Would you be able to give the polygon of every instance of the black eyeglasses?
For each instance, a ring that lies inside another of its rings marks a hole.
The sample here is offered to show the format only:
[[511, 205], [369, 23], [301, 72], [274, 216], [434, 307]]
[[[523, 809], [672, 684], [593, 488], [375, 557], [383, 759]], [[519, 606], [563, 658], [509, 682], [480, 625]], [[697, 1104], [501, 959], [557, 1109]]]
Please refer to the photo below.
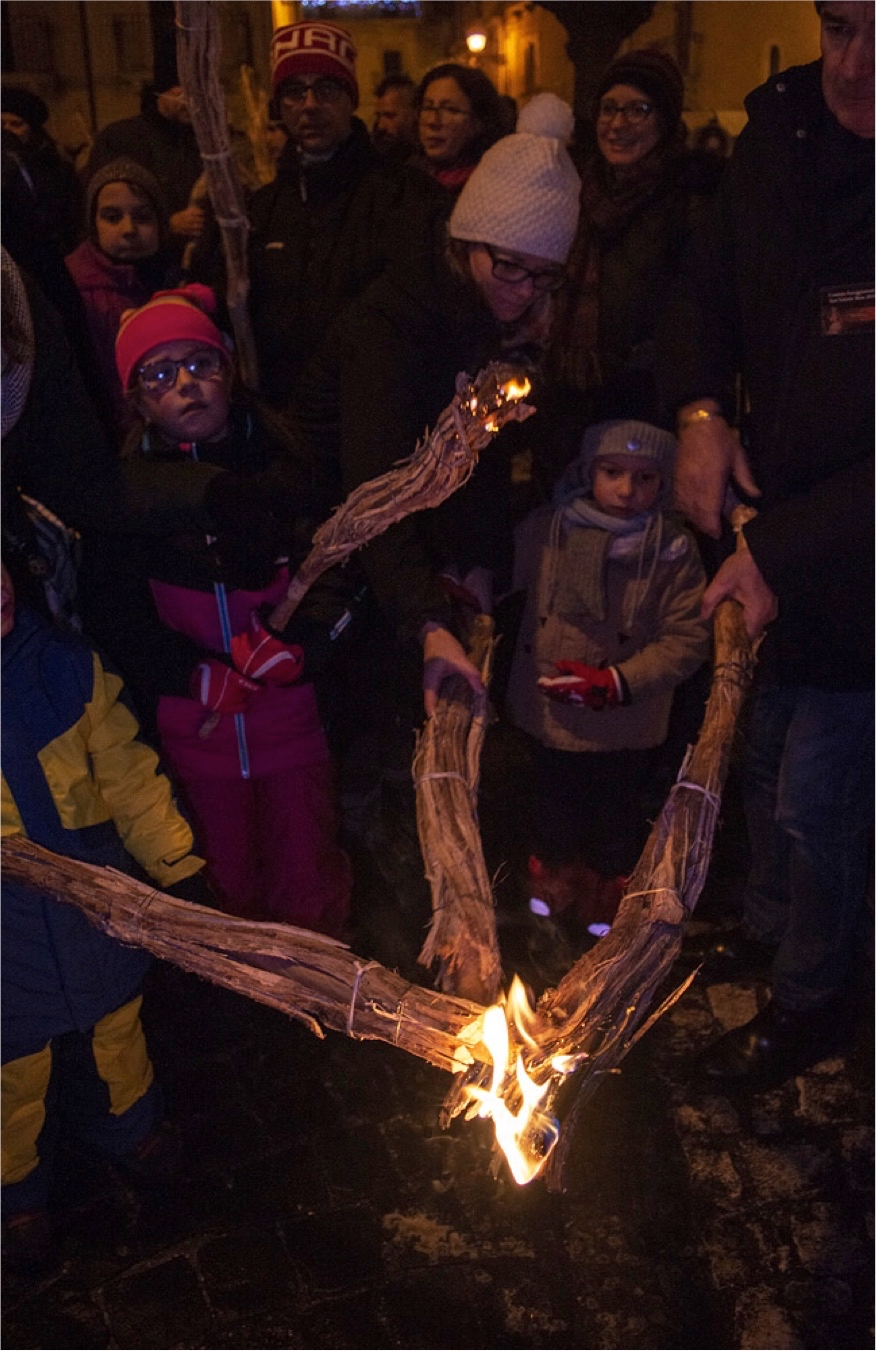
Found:
[[554, 268], [534, 271], [502, 255], [490, 245], [483, 244], [491, 260], [492, 275], [498, 280], [514, 285], [530, 280], [536, 290], [544, 292], [555, 292], [562, 287], [566, 279], [565, 273], [562, 269]]
[[306, 102], [308, 93], [312, 93], [316, 104], [337, 104], [346, 91], [345, 85], [330, 77], [319, 77], [309, 83], [297, 80], [286, 85], [280, 94], [280, 101], [299, 108]]
[[619, 104], [610, 99], [605, 99], [599, 104], [598, 113], [600, 120], [611, 120], [619, 114], [632, 125], [642, 124], [653, 113], [653, 104], [643, 100], [634, 100], [624, 104]]
[[470, 111], [445, 103], [438, 104], [430, 103], [423, 103], [419, 110], [419, 118], [429, 117], [440, 121], [451, 120], [461, 120], [470, 116]]
[[206, 348], [179, 360], [167, 359], [147, 364], [137, 369], [137, 377], [140, 387], [149, 393], [162, 395], [175, 387], [180, 369], [185, 369], [195, 380], [212, 380], [217, 378], [223, 370], [226, 362], [221, 352], [215, 348]]

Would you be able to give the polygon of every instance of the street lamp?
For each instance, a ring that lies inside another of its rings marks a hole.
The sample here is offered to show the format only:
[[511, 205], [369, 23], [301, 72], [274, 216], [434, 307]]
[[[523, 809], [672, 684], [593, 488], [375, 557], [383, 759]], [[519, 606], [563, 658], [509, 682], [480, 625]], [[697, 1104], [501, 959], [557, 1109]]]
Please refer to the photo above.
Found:
[[487, 35], [484, 29], [478, 25], [468, 29], [466, 35], [466, 45], [470, 53], [474, 55], [481, 53], [485, 50], [487, 43]]

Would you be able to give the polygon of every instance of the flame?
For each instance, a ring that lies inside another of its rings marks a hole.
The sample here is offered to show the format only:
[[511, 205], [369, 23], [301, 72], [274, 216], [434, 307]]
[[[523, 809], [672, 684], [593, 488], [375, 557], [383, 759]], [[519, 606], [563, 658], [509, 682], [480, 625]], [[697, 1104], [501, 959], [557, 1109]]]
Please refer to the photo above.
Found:
[[502, 386], [502, 392], [509, 401], [517, 401], [526, 397], [530, 392], [532, 387], [530, 381], [524, 376], [521, 383], [514, 377]]
[[[515, 975], [506, 1002], [490, 1006], [478, 1021], [478, 1037], [488, 1051], [492, 1062], [490, 1088], [469, 1084], [465, 1090], [471, 1102], [477, 1106], [476, 1116], [493, 1120], [496, 1140], [504, 1153], [514, 1180], [522, 1186], [537, 1177], [544, 1167], [559, 1137], [559, 1122], [541, 1106], [550, 1086], [550, 1079], [539, 1085], [526, 1070], [523, 1049], [519, 1050], [511, 1065], [512, 1029], [516, 1041], [534, 1051], [538, 1049], [536, 1035], [536, 1016], [528, 1001], [522, 982]], [[574, 1070], [580, 1057], [556, 1056], [552, 1063], [553, 1073], [564, 1075]], [[473, 1026], [466, 1040], [474, 1041]]]

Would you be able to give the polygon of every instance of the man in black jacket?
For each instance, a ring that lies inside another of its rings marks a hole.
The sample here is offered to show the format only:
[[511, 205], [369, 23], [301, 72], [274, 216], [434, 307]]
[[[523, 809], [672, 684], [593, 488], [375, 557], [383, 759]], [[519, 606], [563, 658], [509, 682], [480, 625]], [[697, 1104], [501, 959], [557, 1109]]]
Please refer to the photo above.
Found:
[[365, 124], [354, 115], [358, 102], [354, 47], [347, 32], [332, 23], [303, 22], [277, 29], [271, 47], [273, 88], [291, 140], [279, 163], [277, 179], [254, 194], [249, 210], [252, 227], [250, 305], [264, 394], [277, 406], [285, 406], [294, 394], [297, 376], [337, 314], [392, 262], [416, 256], [429, 248], [436, 221], [447, 211], [444, 196], [427, 175], [387, 160], [373, 147]]
[[[743, 941], [772, 960], [772, 1001], [751, 1022], [725, 1036], [706, 1056], [705, 1070], [715, 1078], [753, 1081], [792, 1073], [834, 1046], [846, 1012], [841, 999], [861, 943], [873, 814], [873, 398], [874, 4], [820, 0], [822, 60], [775, 75], [745, 101], [749, 115], [678, 297], [680, 310], [666, 345], [669, 401], [677, 408], [680, 439], [676, 488], [677, 501], [696, 526], [717, 539], [726, 490], [731, 484], [757, 506], [734, 551], [722, 564], [703, 598], [706, 617], [727, 597], [741, 603], [750, 637], [762, 638], [742, 776], [752, 860], [744, 901]], [[738, 439], [730, 429], [737, 378], [743, 395]]]

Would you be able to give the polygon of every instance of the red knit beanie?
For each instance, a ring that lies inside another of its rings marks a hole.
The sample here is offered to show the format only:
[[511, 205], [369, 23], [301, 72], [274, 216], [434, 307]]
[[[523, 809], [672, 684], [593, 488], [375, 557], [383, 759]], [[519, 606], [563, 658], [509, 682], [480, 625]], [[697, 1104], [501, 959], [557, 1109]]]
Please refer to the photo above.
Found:
[[354, 108], [358, 106], [359, 94], [356, 72], [356, 48], [349, 34], [342, 28], [332, 23], [307, 21], [281, 27], [274, 32], [271, 43], [272, 87], [276, 93], [285, 81], [302, 75], [329, 76], [341, 82], [350, 94]]
[[124, 391], [129, 388], [134, 371], [150, 350], [162, 344], [185, 339], [218, 349], [230, 360], [228, 346], [221, 332], [209, 316], [216, 311], [216, 298], [211, 288], [198, 283], [192, 283], [177, 289], [157, 291], [143, 307], [124, 311], [115, 343], [116, 365]]

